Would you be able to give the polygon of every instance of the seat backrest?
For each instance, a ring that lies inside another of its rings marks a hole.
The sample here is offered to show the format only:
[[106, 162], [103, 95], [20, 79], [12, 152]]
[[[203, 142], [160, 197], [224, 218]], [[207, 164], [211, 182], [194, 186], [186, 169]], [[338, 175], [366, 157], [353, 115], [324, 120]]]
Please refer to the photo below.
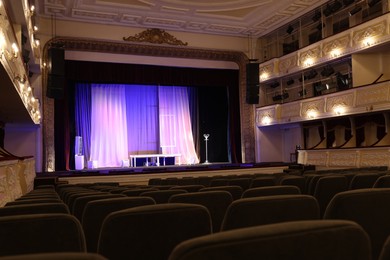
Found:
[[74, 200], [73, 207], [71, 210], [71, 213], [77, 218], [81, 221], [82, 219], [83, 212], [86, 204], [90, 201], [95, 200], [121, 197], [125, 197], [125, 195], [121, 194], [114, 194], [108, 193], [110, 194], [101, 194], [85, 196], [79, 197]]
[[348, 190], [348, 181], [346, 177], [341, 175], [331, 175], [329, 176], [324, 176], [320, 178], [317, 182], [316, 187], [314, 192], [314, 196], [317, 200], [319, 204], [320, 210], [320, 214], [322, 217], [324, 213], [327, 206], [330, 201], [337, 193], [342, 192]]
[[369, 189], [360, 189], [347, 191], [336, 194], [330, 202], [324, 214], [324, 219], [342, 219], [354, 221], [363, 227], [363, 229], [367, 232], [371, 239], [372, 247], [373, 259], [378, 259], [382, 247], [385, 241], [390, 234], [390, 188], [375, 189], [371, 188]]
[[300, 190], [298, 187], [290, 185], [277, 185], [273, 186], [267, 186], [261, 187], [251, 188], [243, 192], [242, 197], [243, 198], [258, 197], [263, 196], [284, 195], [301, 194]]
[[386, 240], [381, 250], [380, 257], [379, 255], [379, 260], [386, 260], [390, 259], [390, 235]]
[[55, 213], [60, 213], [69, 214], [69, 211], [68, 206], [61, 202], [56, 202], [54, 203], [39, 203], [29, 204], [13, 205], [0, 208], [0, 217], [4, 216], [19, 215], [34, 214]]
[[246, 177], [239, 177], [228, 180], [230, 181], [228, 185], [232, 186], [237, 185], [235, 186], [240, 186], [243, 190], [244, 191], [251, 187], [250, 186], [252, 181], [252, 178]]
[[233, 200], [237, 200], [237, 199], [241, 198], [243, 191], [241, 187], [239, 186], [231, 186], [227, 185], [229, 186], [224, 186], [206, 187], [199, 190], [200, 192], [207, 191], [219, 191], [217, 190], [228, 191], [232, 196]]
[[110, 213], [121, 210], [134, 207], [148, 205], [152, 205], [156, 203], [152, 198], [148, 197], [121, 197], [119, 198], [113, 198], [96, 200], [90, 201], [86, 204], [83, 212], [82, 221], [82, 225], [85, 235], [87, 244], [87, 248], [89, 252], [97, 252], [98, 240], [102, 224], [104, 220]]
[[156, 204], [167, 203], [168, 203], [170, 197], [173, 195], [185, 193], [187, 193], [187, 191], [185, 190], [178, 189], [175, 189], [171, 190], [166, 190], [150, 191], [144, 192], [139, 195], [153, 198], [155, 200]]
[[376, 188], [390, 188], [390, 175], [385, 175], [378, 177], [378, 178], [374, 184], [373, 187]]
[[2, 260], [55, 260], [106, 260], [108, 259], [98, 254], [82, 252], [55, 252], [53, 253], [40, 253], [28, 254], [9, 256], [5, 256], [0, 258]]
[[211, 222], [209, 212], [204, 206], [192, 204], [169, 203], [154, 205], [142, 206], [114, 212], [107, 216], [103, 224], [100, 235], [98, 249], [98, 253], [110, 259], [143, 259], [166, 260], [175, 246], [181, 242], [196, 237], [206, 235], [211, 233]]
[[178, 189], [185, 190], [188, 192], [196, 192], [205, 187], [206, 186], [195, 184], [191, 184], [193, 185], [181, 185], [175, 186], [170, 188], [170, 190]]
[[13, 201], [7, 202], [5, 206], [19, 205], [28, 204], [46, 203], [61, 203], [63, 202], [59, 199], [55, 198], [32, 198], [28, 200], [25, 200]]
[[212, 224], [212, 228], [213, 232], [217, 232], [220, 230], [221, 224], [225, 214], [228, 207], [233, 201], [232, 197], [230, 193], [226, 191], [207, 191], [202, 192], [188, 193], [174, 195], [170, 198], [169, 203], [186, 203], [197, 204], [205, 206], [209, 211], [211, 218]]
[[357, 189], [372, 188], [374, 185], [376, 181], [381, 175], [382, 174], [376, 173], [359, 173], [355, 175], [354, 175], [351, 181], [349, 188], [350, 190]]
[[252, 179], [251, 183], [250, 188], [263, 187], [270, 186], [274, 186], [276, 184], [275, 181], [275, 177], [271, 175], [270, 176], [266, 176], [256, 177], [253, 179]]
[[85, 252], [86, 250], [84, 234], [80, 222], [73, 216], [69, 214], [59, 214], [51, 213], [49, 214], [37, 214], [0, 217], [0, 256], [23, 254], [51, 252]]
[[256, 259], [279, 260], [289, 260], [293, 259], [306, 260], [328, 260], [332, 259], [353, 260], [370, 260], [370, 250], [369, 239], [367, 235], [361, 227], [355, 223], [350, 221], [309, 220], [303, 221], [287, 222], [233, 230], [205, 236], [188, 240], [181, 243], [172, 251], [169, 260], [225, 259], [232, 259], [249, 260]]
[[285, 175], [280, 178], [278, 185], [289, 185], [296, 186], [300, 189], [301, 193], [305, 193], [305, 179], [303, 176], [293, 175]]
[[308, 220], [319, 219], [319, 207], [317, 201], [312, 195], [280, 195], [240, 199], [233, 202], [228, 208], [221, 227], [221, 231], [246, 227], [269, 224], [288, 221], [301, 220]]
[[127, 190], [121, 192], [121, 194], [123, 194], [130, 197], [133, 196], [138, 196], [142, 193], [148, 191], [156, 191], [159, 189], [155, 188], [131, 188]]

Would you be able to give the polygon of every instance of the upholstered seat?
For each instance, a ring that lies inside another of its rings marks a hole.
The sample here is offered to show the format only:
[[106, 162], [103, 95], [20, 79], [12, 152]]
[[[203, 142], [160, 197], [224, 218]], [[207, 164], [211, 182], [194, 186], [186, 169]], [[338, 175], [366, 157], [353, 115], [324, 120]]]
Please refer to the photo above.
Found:
[[219, 191], [217, 190], [228, 191], [232, 196], [233, 200], [237, 200], [237, 199], [241, 198], [243, 191], [241, 187], [239, 186], [231, 186], [227, 185], [229, 186], [220, 186], [206, 187], [199, 190], [200, 192], [207, 191]]
[[288, 221], [303, 220], [311, 220], [320, 218], [318, 204], [315, 198], [309, 195], [277, 195], [273, 196], [269, 196], [240, 199], [233, 202], [228, 208], [221, 226], [221, 231], [246, 227], [269, 224]]
[[112, 198], [89, 201], [85, 206], [83, 213], [82, 220], [82, 226], [84, 230], [85, 235], [87, 244], [87, 248], [89, 252], [97, 252], [97, 248], [99, 236], [102, 224], [104, 220], [110, 213], [121, 210], [136, 207], [138, 206], [151, 205], [155, 204], [155, 202], [152, 198], [148, 197], [122, 197], [118, 198]]
[[22, 215], [31, 214], [57, 213], [60, 213], [69, 214], [69, 210], [66, 204], [65, 204], [61, 202], [57, 202], [53, 203], [38, 203], [30, 204], [12, 205], [1, 208], [0, 209], [0, 216]]
[[80, 222], [73, 216], [69, 214], [52, 214], [37, 214], [0, 217], [0, 256], [23, 254], [51, 252], [85, 252], [86, 248], [84, 234]]
[[150, 191], [144, 192], [139, 195], [153, 198], [155, 200], [156, 204], [166, 203], [168, 202], [170, 197], [177, 194], [187, 193], [187, 190], [177, 189], [170, 190], [166, 190]]
[[263, 196], [284, 195], [301, 194], [301, 192], [299, 188], [295, 186], [287, 185], [276, 185], [274, 186], [267, 186], [261, 187], [251, 188], [243, 192], [242, 197], [242, 198], [257, 197]]
[[102, 227], [99, 240], [98, 253], [101, 254], [111, 260], [138, 259], [166, 260], [175, 246], [181, 242], [196, 237], [206, 235], [211, 233], [211, 222], [209, 212], [204, 206], [192, 204], [170, 203], [136, 207], [111, 213], [105, 220]]
[[211, 218], [212, 222], [213, 232], [219, 232], [223, 218], [229, 205], [231, 204], [233, 200], [231, 194], [226, 191], [204, 191], [202, 192], [188, 193], [173, 195], [168, 202], [173, 203], [186, 203], [197, 204], [205, 206], [209, 211]]
[[168, 260], [193, 260], [230, 259], [249, 260], [256, 259], [281, 260], [370, 260], [370, 245], [368, 236], [360, 226], [350, 221], [311, 220], [307, 221], [300, 221], [280, 223], [241, 229], [232, 230], [187, 240], [175, 247]]
[[390, 234], [390, 188], [377, 189], [371, 188], [369, 189], [360, 189], [347, 191], [336, 194], [330, 202], [324, 214], [324, 219], [342, 219], [354, 221], [363, 227], [370, 237], [372, 245], [373, 259], [378, 259], [378, 257], [385, 241]]
[[341, 175], [331, 175], [329, 176], [324, 176], [319, 179], [316, 184], [316, 187], [314, 192], [314, 196], [317, 200], [319, 204], [320, 210], [320, 214], [322, 217], [328, 204], [331, 200], [337, 193], [342, 192], [348, 190], [348, 181], [346, 177]]

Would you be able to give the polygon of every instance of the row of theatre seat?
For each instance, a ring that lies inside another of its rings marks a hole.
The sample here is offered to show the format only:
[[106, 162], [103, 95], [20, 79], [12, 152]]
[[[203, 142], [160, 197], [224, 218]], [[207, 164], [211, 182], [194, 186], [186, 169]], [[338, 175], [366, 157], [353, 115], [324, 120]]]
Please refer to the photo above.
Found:
[[[390, 190], [383, 185], [379, 188], [378, 182], [385, 183], [390, 175], [379, 173], [374, 183], [368, 188], [350, 189], [353, 178], [347, 179], [347, 188], [333, 194], [322, 211], [320, 200], [315, 196], [320, 190], [331, 190], [335, 184], [328, 180], [339, 179], [340, 174], [321, 174], [312, 195], [304, 187], [318, 175], [313, 173], [307, 176], [290, 175], [256, 176], [247, 188], [229, 182], [205, 186], [198, 183], [174, 184], [155, 183], [156, 179], [151, 179], [148, 185], [120, 185], [114, 182], [85, 184], [63, 184], [55, 186], [41, 186], [0, 209], [0, 259], [168, 259], [172, 260], [203, 259], [369, 259], [390, 259]], [[253, 186], [254, 179], [274, 176], [273, 185]], [[240, 176], [232, 177], [223, 176], [219, 179], [238, 180]], [[296, 180], [304, 178], [304, 185]], [[283, 182], [288, 179], [298, 182]]]

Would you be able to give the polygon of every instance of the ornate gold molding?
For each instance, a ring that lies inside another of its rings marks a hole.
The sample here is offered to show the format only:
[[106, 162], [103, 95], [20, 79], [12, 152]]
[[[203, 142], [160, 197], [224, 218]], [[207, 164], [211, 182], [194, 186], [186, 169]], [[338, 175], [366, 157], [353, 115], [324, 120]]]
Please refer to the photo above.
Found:
[[125, 41], [138, 42], [146, 42], [154, 44], [166, 44], [178, 46], [187, 46], [188, 44], [186, 41], [185, 43], [182, 41], [177, 39], [177, 38], [161, 29], [148, 29], [134, 36], [123, 37], [124, 42]]

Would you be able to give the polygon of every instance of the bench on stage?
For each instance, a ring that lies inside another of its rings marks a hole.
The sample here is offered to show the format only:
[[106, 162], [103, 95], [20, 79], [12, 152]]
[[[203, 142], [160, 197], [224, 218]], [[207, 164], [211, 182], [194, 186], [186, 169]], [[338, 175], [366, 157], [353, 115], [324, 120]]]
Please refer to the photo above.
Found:
[[[162, 164], [164, 167], [167, 163], [167, 159], [169, 158], [173, 158], [173, 165], [175, 164], [175, 160], [174, 160], [177, 156], [178, 160], [178, 163], [180, 166], [181, 162], [181, 154], [141, 154], [137, 155], [129, 155], [130, 159], [130, 165], [131, 167], [144, 166], [149, 166], [153, 165], [153, 160], [155, 160], [156, 166], [160, 166]], [[142, 159], [145, 163], [145, 165], [142, 164], [142, 162], [140, 166], [137, 162], [137, 159]]]

